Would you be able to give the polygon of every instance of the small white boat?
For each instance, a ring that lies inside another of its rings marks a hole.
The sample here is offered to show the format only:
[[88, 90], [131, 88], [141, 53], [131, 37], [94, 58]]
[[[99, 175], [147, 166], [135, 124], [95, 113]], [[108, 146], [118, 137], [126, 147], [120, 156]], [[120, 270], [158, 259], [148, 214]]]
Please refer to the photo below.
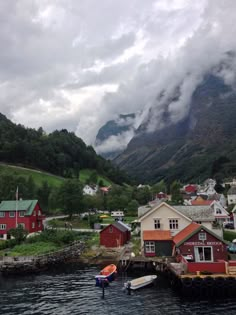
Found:
[[126, 289], [130, 289], [135, 290], [146, 286], [154, 282], [154, 280], [158, 277], [155, 275], [148, 275], [146, 276], [145, 276], [129, 281], [124, 284], [124, 286]]

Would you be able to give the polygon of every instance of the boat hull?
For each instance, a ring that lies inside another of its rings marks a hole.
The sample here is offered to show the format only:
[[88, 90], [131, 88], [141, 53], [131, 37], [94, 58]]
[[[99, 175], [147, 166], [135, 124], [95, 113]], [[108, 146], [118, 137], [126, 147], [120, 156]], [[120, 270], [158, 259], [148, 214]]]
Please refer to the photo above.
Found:
[[151, 284], [156, 280], [157, 276], [155, 275], [148, 275], [150, 276], [146, 276], [142, 277], [129, 281], [124, 284], [125, 288], [128, 289], [134, 290], [142, 288]]
[[96, 286], [101, 286], [99, 287], [106, 286], [111, 282], [114, 281], [117, 273], [117, 269], [115, 265], [112, 264], [105, 267], [105, 268], [101, 270], [100, 274], [95, 276], [96, 284]]

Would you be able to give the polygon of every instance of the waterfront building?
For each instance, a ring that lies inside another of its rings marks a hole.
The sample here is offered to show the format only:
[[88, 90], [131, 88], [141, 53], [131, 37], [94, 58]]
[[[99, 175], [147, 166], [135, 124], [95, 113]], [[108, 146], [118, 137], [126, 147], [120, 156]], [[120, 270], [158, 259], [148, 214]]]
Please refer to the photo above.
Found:
[[130, 229], [127, 225], [122, 222], [117, 221], [117, 222], [110, 224], [103, 229], [100, 233], [100, 244], [101, 246], [110, 247], [118, 247], [122, 246], [127, 243], [130, 239], [131, 233]]
[[0, 239], [5, 240], [10, 238], [10, 235], [8, 233], [9, 230], [18, 226], [22, 226], [25, 229], [30, 233], [38, 232], [43, 230], [43, 221], [45, 217], [42, 212], [42, 210], [39, 204], [38, 200], [18, 200], [16, 201], [2, 201], [0, 204]]

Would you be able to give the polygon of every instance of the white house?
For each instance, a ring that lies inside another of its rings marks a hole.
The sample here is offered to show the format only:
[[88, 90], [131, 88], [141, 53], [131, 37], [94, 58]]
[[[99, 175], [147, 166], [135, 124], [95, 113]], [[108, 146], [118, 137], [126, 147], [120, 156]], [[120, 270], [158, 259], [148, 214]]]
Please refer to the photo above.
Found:
[[96, 186], [92, 187], [88, 185], [85, 185], [83, 189], [83, 194], [85, 195], [89, 195], [93, 196], [96, 195], [97, 191], [98, 191], [98, 187]]
[[143, 231], [159, 230], [166, 231], [170, 231], [171, 235], [173, 236], [190, 224], [192, 221], [191, 219], [180, 212], [173, 207], [164, 202], [152, 208], [142, 216], [139, 219], [140, 223], [141, 237], [141, 244], [143, 245]]
[[232, 186], [228, 191], [227, 196], [228, 203], [229, 205], [232, 204], [236, 204], [236, 186]]

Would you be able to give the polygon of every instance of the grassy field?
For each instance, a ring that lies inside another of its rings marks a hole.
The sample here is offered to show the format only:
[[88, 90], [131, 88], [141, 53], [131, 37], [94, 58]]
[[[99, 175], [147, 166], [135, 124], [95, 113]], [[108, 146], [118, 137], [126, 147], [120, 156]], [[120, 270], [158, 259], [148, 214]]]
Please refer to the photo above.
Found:
[[236, 232], [232, 231], [224, 230], [223, 233], [223, 239], [227, 241], [231, 241], [230, 242], [234, 240], [235, 238], [236, 240]]
[[36, 185], [39, 186], [41, 185], [43, 181], [47, 181], [50, 187], [59, 187], [63, 181], [65, 179], [54, 175], [39, 171], [16, 166], [13, 166], [0, 164], [0, 175], [4, 175], [21, 176], [26, 178], [26, 179], [31, 176], [32, 176], [33, 179]]
[[[94, 173], [94, 170], [86, 169], [84, 169], [80, 171], [80, 175], [79, 178], [81, 182], [85, 183], [86, 181], [90, 176], [93, 171]], [[112, 182], [108, 179], [102, 176], [98, 175], [98, 183], [101, 179], [106, 187], [107, 186], [108, 186], [112, 184]]]
[[8, 255], [11, 256], [27, 256], [43, 254], [54, 251], [58, 250], [62, 246], [57, 245], [52, 242], [36, 242], [38, 243], [27, 244], [17, 245], [10, 251]]
[[[47, 181], [49, 186], [52, 187], [59, 187], [64, 180], [64, 178], [51, 174], [42, 171], [25, 168], [23, 167], [0, 164], [0, 176], [3, 175], [21, 176], [27, 179], [31, 175], [34, 181], [37, 186], [41, 186], [41, 185], [43, 181]], [[79, 178], [81, 182], [85, 183], [86, 181], [94, 170], [85, 169], [80, 171], [80, 176]], [[101, 180], [103, 181], [105, 186], [109, 186], [113, 183], [106, 178], [99, 175], [98, 176], [98, 181]]]

